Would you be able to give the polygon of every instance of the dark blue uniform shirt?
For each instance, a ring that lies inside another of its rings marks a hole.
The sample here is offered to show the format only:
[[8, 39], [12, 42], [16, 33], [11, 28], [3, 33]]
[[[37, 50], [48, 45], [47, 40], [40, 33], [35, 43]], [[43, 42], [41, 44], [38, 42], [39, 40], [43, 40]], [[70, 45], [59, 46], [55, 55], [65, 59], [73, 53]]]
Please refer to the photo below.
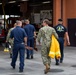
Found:
[[24, 38], [28, 36], [27, 35], [25, 31], [23, 31], [25, 30], [20, 27], [18, 25], [16, 28], [11, 31], [10, 38], [14, 38], [14, 42], [15, 44], [19, 44], [24, 42]]
[[63, 25], [59, 24], [58, 25], [54, 27], [59, 37], [65, 38], [64, 37], [65, 32], [67, 32], [67, 30]]
[[26, 25], [25, 25], [24, 29], [27, 35], [28, 39], [30, 39], [34, 37], [34, 35], [35, 27], [33, 25], [29, 24], [28, 24]]

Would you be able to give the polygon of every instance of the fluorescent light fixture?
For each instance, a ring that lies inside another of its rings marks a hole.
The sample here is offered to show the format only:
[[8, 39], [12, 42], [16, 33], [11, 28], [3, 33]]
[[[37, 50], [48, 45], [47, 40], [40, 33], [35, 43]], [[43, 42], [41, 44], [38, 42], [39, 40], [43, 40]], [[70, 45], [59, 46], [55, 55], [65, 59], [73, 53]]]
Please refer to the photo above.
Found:
[[43, 4], [41, 4], [32, 4], [29, 6], [39, 6]]
[[20, 7], [20, 5], [17, 6]]
[[27, 0], [20, 0], [23, 1], [29, 1]]
[[1, 6], [3, 4], [1, 3], [0, 3]]
[[41, 2], [44, 4], [50, 3], [52, 1], [44, 1], [46, 2]]
[[10, 1], [7, 3], [15, 3], [17, 1]]

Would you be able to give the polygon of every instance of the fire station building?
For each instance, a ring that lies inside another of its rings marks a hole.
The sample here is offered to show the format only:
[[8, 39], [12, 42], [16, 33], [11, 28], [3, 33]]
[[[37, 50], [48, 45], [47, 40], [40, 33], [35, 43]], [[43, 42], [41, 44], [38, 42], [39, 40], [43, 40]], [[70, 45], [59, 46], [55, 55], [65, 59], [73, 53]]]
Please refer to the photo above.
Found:
[[[76, 46], [76, 0], [2, 0], [2, 1], [0, 0], [0, 15], [4, 15], [3, 9], [2, 7], [4, 3], [5, 16], [6, 15], [10, 16], [9, 17], [9, 18], [12, 17], [13, 14], [15, 19], [16, 15], [17, 16], [21, 18], [22, 19], [24, 19], [29, 18], [32, 24], [39, 25], [36, 27], [39, 27], [43, 19], [47, 18], [51, 20], [52, 26], [53, 26], [57, 25], [59, 17], [60, 18], [64, 19], [63, 20], [63, 24], [66, 28], [67, 27], [70, 39], [71, 45], [72, 46]], [[9, 21], [10, 25], [11, 24], [14, 23]]]

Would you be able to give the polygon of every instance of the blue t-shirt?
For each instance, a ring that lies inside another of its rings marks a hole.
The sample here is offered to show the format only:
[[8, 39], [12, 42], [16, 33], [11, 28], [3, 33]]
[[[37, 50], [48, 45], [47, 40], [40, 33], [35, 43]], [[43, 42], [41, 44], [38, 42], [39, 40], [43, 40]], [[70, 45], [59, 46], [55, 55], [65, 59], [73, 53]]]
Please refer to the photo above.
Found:
[[24, 26], [24, 29], [27, 35], [28, 39], [30, 39], [34, 37], [34, 35], [35, 27], [33, 25], [29, 24], [28, 24]]
[[24, 42], [24, 38], [28, 36], [27, 35], [25, 31], [23, 31], [25, 30], [18, 26], [12, 30], [10, 36], [10, 38], [14, 38], [14, 42], [15, 44], [19, 44]]
[[67, 32], [67, 30], [63, 25], [59, 24], [58, 25], [54, 27], [59, 37], [65, 38], [64, 37], [65, 32]]

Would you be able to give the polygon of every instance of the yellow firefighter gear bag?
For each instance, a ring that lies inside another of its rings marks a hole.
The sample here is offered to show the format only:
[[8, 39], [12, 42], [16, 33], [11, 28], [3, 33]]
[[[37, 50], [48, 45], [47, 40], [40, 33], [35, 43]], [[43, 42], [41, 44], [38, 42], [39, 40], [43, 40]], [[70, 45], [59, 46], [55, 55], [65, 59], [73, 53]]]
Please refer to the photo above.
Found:
[[7, 41], [5, 44], [4, 52], [9, 52], [9, 45]]
[[54, 35], [52, 35], [52, 39], [50, 47], [49, 56], [50, 57], [54, 59], [56, 57], [58, 59], [61, 57], [60, 50], [59, 42], [57, 40]]
[[8, 48], [4, 48], [4, 52], [9, 52], [9, 49]]

